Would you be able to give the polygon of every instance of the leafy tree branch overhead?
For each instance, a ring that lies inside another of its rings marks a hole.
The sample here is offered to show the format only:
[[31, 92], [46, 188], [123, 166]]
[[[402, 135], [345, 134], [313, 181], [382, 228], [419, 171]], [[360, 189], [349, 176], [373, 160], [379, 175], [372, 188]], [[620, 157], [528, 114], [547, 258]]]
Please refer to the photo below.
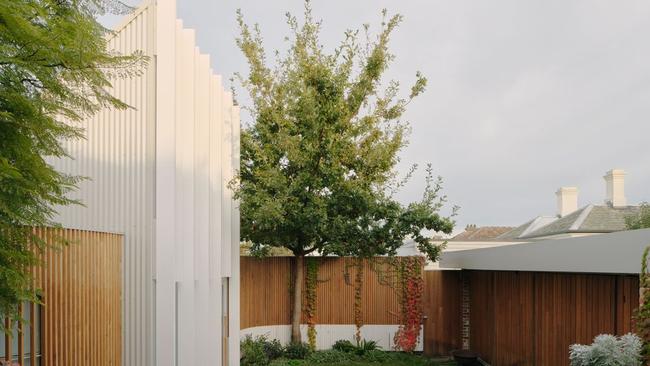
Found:
[[637, 229], [650, 228], [650, 203], [644, 202], [639, 205], [639, 212], [634, 215], [626, 217], [626, 226], [628, 230], [633, 230]]
[[38, 264], [38, 251], [44, 245], [32, 233], [32, 227], [57, 226], [53, 220], [56, 206], [76, 203], [65, 196], [81, 178], [63, 174], [55, 170], [47, 161], [48, 157], [58, 158], [67, 156], [62, 144], [65, 140], [81, 138], [84, 132], [69, 122], [79, 122], [103, 108], [128, 108], [124, 103], [109, 93], [111, 77], [126, 77], [140, 73], [147, 59], [141, 54], [119, 55], [106, 50], [108, 31], [95, 20], [95, 16], [107, 12], [125, 13], [131, 9], [116, 0], [0, 0], [0, 314], [16, 318], [18, 306], [24, 301], [37, 301], [37, 289], [33, 288], [30, 267]]
[[403, 205], [392, 196], [410, 176], [400, 179], [395, 168], [399, 160], [398, 153], [406, 145], [409, 126], [402, 118], [408, 104], [425, 90], [426, 80], [418, 71], [414, 84], [402, 98], [398, 81], [383, 82], [382, 77], [395, 56], [389, 51], [390, 36], [402, 20], [400, 15], [389, 16], [384, 9], [380, 31], [375, 37], [371, 35], [369, 26], [345, 32], [343, 41], [333, 52], [327, 53], [319, 40], [320, 22], [313, 18], [310, 2], [305, 2], [304, 22], [287, 13], [290, 45], [284, 57], [277, 53], [275, 65], [269, 65], [259, 26], [249, 26], [238, 11], [240, 35], [236, 42], [248, 61], [248, 75], [235, 76], [251, 96], [249, 110], [253, 120], [242, 132], [240, 173], [232, 185], [241, 203], [242, 239], [251, 241], [253, 251], [271, 247], [287, 247], [296, 257], [292, 338], [298, 341], [303, 275], [303, 256], [312, 253], [359, 256], [393, 255], [407, 237], [414, 238], [420, 250], [436, 261], [440, 251], [421, 231], [425, 229], [447, 233], [452, 232], [455, 207], [448, 218], [439, 213], [447, 198], [441, 194], [442, 180], [434, 179], [429, 166], [426, 188], [421, 201]]

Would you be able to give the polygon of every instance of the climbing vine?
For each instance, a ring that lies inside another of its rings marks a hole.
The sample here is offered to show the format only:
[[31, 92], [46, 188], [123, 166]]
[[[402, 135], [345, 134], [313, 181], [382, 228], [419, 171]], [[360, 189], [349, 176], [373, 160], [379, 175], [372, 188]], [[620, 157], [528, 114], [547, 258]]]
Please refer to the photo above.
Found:
[[305, 307], [306, 318], [308, 327], [308, 343], [313, 352], [316, 348], [316, 333], [315, 322], [317, 298], [317, 294], [316, 290], [318, 281], [318, 262], [317, 258], [308, 258], [307, 261], [306, 280], [305, 293], [306, 298]]
[[354, 318], [356, 330], [355, 333], [355, 339], [358, 346], [361, 341], [361, 328], [363, 324], [362, 295], [364, 267], [362, 258], [355, 258], [355, 266], [356, 268], [354, 286]]
[[399, 328], [394, 337], [395, 349], [406, 352], [413, 352], [417, 346], [421, 329], [422, 309], [422, 302], [424, 287], [424, 282], [422, 274], [422, 270], [424, 263], [424, 258], [420, 257], [402, 257], [393, 262], [397, 270], [397, 286], [396, 290], [398, 297], [400, 308], [399, 318], [400, 322]]
[[646, 361], [650, 361], [650, 274], [648, 271], [648, 258], [650, 250], [650, 247], [645, 249], [642, 259], [642, 269], [639, 278], [639, 287], [640, 291], [639, 302], [639, 308], [636, 315], [636, 323], [637, 335], [642, 339], [643, 343], [642, 353]]
[[[399, 311], [396, 315], [400, 325], [394, 337], [395, 349], [407, 352], [413, 352], [418, 343], [421, 329], [421, 321], [423, 313], [422, 304], [424, 288], [423, 269], [425, 261], [424, 257], [376, 257], [367, 260], [372, 271], [376, 273], [379, 284], [390, 287], [396, 292], [399, 304]], [[346, 285], [354, 285], [354, 319], [356, 328], [355, 337], [356, 342], [361, 343], [361, 329], [363, 323], [362, 295], [364, 276], [364, 258], [353, 258], [352, 264], [346, 263], [344, 276]], [[351, 279], [350, 268], [354, 268], [354, 280]]]
[[[354, 301], [353, 305], [355, 329], [355, 339], [358, 345], [361, 341], [361, 329], [363, 325], [363, 304], [362, 300], [364, 273], [364, 258], [358, 257], [349, 258], [352, 262], [350, 263], [346, 257], [346, 264], [344, 268], [344, 278], [346, 285], [353, 286], [354, 292]], [[354, 268], [354, 280], [351, 279], [350, 268]]]

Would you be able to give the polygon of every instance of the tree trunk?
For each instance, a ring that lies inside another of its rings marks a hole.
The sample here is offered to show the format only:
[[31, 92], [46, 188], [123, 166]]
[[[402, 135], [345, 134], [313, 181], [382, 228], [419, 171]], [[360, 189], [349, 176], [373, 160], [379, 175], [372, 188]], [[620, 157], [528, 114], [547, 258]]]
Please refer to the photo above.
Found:
[[294, 274], [293, 303], [292, 325], [291, 332], [291, 342], [296, 343], [301, 343], [301, 334], [300, 327], [302, 312], [302, 290], [304, 279], [304, 255], [297, 255], [295, 258]]

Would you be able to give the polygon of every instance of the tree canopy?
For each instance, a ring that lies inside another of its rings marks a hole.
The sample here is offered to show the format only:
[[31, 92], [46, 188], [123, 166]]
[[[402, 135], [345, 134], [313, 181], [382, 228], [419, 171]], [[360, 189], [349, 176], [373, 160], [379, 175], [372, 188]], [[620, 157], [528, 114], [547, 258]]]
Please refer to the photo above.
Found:
[[626, 218], [626, 225], [628, 230], [641, 229], [646, 228], [650, 228], [650, 204], [646, 202], [640, 204], [639, 208], [639, 212], [635, 215]]
[[82, 130], [71, 125], [69, 121], [80, 121], [104, 108], [128, 108], [125, 104], [111, 95], [109, 91], [111, 76], [124, 76], [139, 72], [146, 59], [142, 54], [117, 55], [106, 49], [109, 32], [96, 21], [95, 16], [106, 11], [121, 13], [130, 10], [117, 0], [0, 0], [0, 314], [16, 317], [19, 304], [24, 301], [37, 301], [37, 290], [33, 285], [29, 270], [38, 263], [38, 251], [43, 249], [43, 243], [32, 235], [32, 227], [57, 226], [52, 220], [56, 206], [76, 203], [65, 196], [81, 178], [59, 173], [46, 161], [48, 157], [59, 158], [67, 156], [62, 146], [63, 141], [82, 137]]
[[407, 237], [412, 237], [431, 260], [436, 260], [440, 250], [422, 233], [423, 229], [449, 233], [453, 227], [453, 220], [438, 213], [447, 199], [441, 193], [441, 179], [434, 180], [429, 168], [426, 188], [421, 201], [405, 205], [393, 197], [410, 175], [400, 179], [395, 168], [399, 160], [398, 152], [406, 145], [409, 125], [402, 117], [409, 103], [425, 90], [427, 80], [419, 72], [415, 73], [415, 81], [405, 96], [400, 96], [400, 82], [381, 79], [394, 57], [388, 47], [391, 34], [403, 19], [400, 15], [390, 16], [384, 9], [380, 32], [376, 37], [371, 36], [368, 25], [361, 31], [347, 30], [341, 44], [329, 54], [319, 40], [320, 22], [313, 19], [310, 4], [306, 2], [303, 23], [288, 13], [287, 22], [291, 33], [288, 50], [283, 57], [277, 52], [275, 66], [268, 65], [259, 27], [248, 27], [239, 11], [240, 36], [236, 41], [249, 63], [248, 76], [236, 75], [250, 95], [251, 105], [245, 107], [254, 119], [241, 133], [241, 167], [234, 187], [240, 202], [242, 239], [251, 241], [253, 251], [271, 247], [285, 247], [295, 255], [298, 261], [294, 285], [294, 340], [296, 340], [296, 323], [299, 319], [302, 257], [311, 253], [359, 256], [393, 255]]

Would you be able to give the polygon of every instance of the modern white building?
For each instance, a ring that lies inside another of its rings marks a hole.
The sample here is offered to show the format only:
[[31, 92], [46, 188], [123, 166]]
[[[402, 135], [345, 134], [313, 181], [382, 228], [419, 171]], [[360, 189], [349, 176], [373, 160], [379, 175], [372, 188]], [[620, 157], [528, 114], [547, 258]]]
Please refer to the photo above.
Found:
[[239, 211], [227, 186], [239, 162], [239, 108], [233, 104], [232, 95], [224, 90], [221, 77], [212, 72], [208, 55], [202, 54], [196, 45], [194, 31], [183, 27], [182, 22], [176, 19], [176, 3], [171, 0], [150, 0], [126, 17], [110, 37], [110, 47], [118, 52], [129, 53], [140, 50], [150, 58], [146, 71], [140, 76], [113, 80], [113, 94], [134, 108], [123, 111], [106, 109], [81, 125], [86, 131], [86, 140], [70, 142], [66, 147], [74, 158], [52, 162], [56, 167], [68, 173], [88, 177], [71, 196], [82, 201], [85, 206], [61, 208], [59, 220], [64, 227], [123, 233], [125, 240], [123, 251], [123, 333], [122, 366], [239, 365]]

